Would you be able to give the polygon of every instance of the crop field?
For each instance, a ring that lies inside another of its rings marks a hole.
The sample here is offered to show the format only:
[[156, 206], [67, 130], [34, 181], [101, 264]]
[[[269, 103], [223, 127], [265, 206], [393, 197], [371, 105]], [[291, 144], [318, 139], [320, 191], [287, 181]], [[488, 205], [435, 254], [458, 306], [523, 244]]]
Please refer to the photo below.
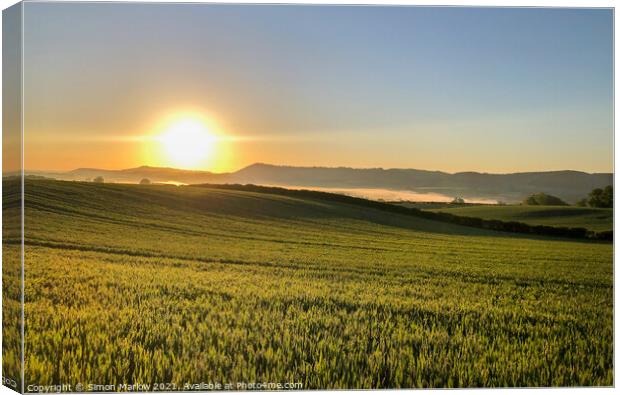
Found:
[[607, 231], [613, 229], [613, 209], [564, 206], [543, 206], [509, 205], [504, 206], [496, 205], [475, 205], [463, 207], [451, 207], [447, 206], [439, 208], [431, 208], [430, 211], [450, 213], [456, 215], [482, 218], [487, 219], [496, 219], [504, 221], [514, 221], [526, 223], [532, 225], [541, 225], [567, 227], [581, 227], [595, 231]]
[[[19, 245], [4, 244], [2, 252], [2, 351], [3, 355], [2, 368], [2, 375], [5, 379], [5, 385], [17, 390], [21, 388], [21, 303], [21, 249]], [[21, 217], [20, 213], [21, 205], [21, 184], [15, 179], [12, 181], [3, 181], [2, 233], [4, 239], [19, 239], [21, 232]]]
[[[326, 200], [294, 198], [274, 194], [201, 187], [157, 186], [26, 180], [25, 302], [26, 330], [25, 353], [26, 385], [93, 383], [108, 384], [142, 384], [171, 383], [180, 391], [187, 383], [300, 382], [304, 388], [361, 388], [613, 385], [613, 268], [611, 244], [514, 235], [458, 226]], [[11, 249], [18, 240], [6, 239]]]

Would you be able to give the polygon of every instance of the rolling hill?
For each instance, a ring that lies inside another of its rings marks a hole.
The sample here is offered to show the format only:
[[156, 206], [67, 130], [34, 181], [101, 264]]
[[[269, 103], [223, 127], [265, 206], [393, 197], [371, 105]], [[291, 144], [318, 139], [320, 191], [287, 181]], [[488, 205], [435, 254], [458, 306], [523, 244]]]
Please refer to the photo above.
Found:
[[[362, 388], [613, 385], [613, 245], [517, 235], [465, 227], [323, 199], [200, 186], [103, 184], [29, 179], [25, 180], [26, 229], [25, 245], [27, 346], [26, 375], [27, 383], [173, 383], [178, 391], [187, 382], [280, 382], [283, 377], [303, 384], [303, 388]], [[20, 241], [9, 233], [4, 240], [4, 252], [19, 251]], [[3, 196], [6, 210], [19, 208], [14, 194]]]
[[568, 202], [574, 202], [588, 194], [594, 188], [613, 184], [613, 177], [611, 173], [598, 173], [592, 174], [575, 171], [559, 171], [499, 174], [468, 172], [450, 174], [445, 172], [408, 169], [369, 169], [277, 166], [266, 164], [254, 164], [235, 172], [218, 174], [209, 172], [143, 166], [131, 169], [113, 170], [83, 168], [65, 172], [28, 171], [27, 174], [39, 175], [65, 180], [91, 180], [97, 176], [102, 176], [107, 180], [113, 182], [138, 183], [143, 177], [155, 182], [173, 182], [189, 184], [208, 183], [216, 184], [227, 183], [274, 185], [294, 187], [314, 187], [351, 189], [372, 188], [439, 194], [449, 197], [459, 196], [468, 199], [486, 199], [509, 202], [516, 202], [533, 193], [543, 192], [557, 196]]

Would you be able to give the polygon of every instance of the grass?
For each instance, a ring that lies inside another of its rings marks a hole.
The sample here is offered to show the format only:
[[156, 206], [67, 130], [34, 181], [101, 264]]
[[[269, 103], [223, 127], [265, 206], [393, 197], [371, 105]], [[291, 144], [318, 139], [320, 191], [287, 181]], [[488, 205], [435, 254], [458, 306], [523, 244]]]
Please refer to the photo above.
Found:
[[[111, 384], [172, 382], [181, 390], [185, 383], [216, 382], [302, 382], [305, 388], [362, 388], [613, 385], [613, 265], [611, 244], [518, 236], [453, 225], [336, 202], [243, 191], [190, 187], [122, 185], [35, 180], [26, 180], [26, 362], [26, 384], [95, 383]], [[18, 239], [7, 238], [4, 247], [13, 248]]]
[[453, 207], [431, 208], [430, 211], [451, 213], [455, 215], [477, 217], [487, 219], [495, 219], [505, 221], [514, 221], [526, 223], [532, 225], [541, 225], [567, 227], [582, 227], [594, 231], [608, 231], [613, 229], [613, 209], [591, 208], [583, 207], [561, 206], [543, 206], [509, 205], [504, 206], [492, 205], [473, 205], [464, 207]]
[[[22, 328], [21, 289], [21, 248], [16, 245], [4, 244], [2, 252], [2, 373], [4, 384], [15, 390], [21, 390], [21, 332]], [[15, 180], [3, 179], [2, 231], [4, 240], [20, 239], [21, 231], [20, 199], [21, 193], [21, 184]]]

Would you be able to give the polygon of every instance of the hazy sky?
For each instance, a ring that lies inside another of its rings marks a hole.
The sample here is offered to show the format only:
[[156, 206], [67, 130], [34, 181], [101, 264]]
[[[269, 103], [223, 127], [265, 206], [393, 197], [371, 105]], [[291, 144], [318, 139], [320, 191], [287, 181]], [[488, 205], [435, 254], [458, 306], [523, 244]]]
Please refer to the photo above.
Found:
[[297, 165], [416, 168], [455, 171], [470, 170], [496, 172], [567, 169], [601, 172], [613, 171], [612, 10], [554, 9], [205, 5], [172, 4], [125, 4], [25, 3], [25, 99], [26, 169], [70, 169], [78, 167], [124, 168], [145, 165], [175, 166], [158, 152], [146, 137], [159, 133], [163, 119], [179, 113], [193, 113], [207, 120], [221, 138], [205, 170], [228, 171], [256, 162]]

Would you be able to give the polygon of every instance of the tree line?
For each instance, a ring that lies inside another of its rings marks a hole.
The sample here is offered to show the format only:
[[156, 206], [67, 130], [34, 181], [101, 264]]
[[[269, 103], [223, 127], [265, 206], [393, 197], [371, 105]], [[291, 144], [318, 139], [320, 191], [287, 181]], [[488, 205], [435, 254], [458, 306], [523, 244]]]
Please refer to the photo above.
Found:
[[[591, 191], [588, 196], [579, 200], [576, 205], [580, 207], [605, 208], [613, 208], [613, 187], [609, 185], [603, 188], [596, 188]], [[522, 204], [529, 205], [563, 206], [570, 205], [558, 197], [544, 193], [536, 193], [526, 198]]]

